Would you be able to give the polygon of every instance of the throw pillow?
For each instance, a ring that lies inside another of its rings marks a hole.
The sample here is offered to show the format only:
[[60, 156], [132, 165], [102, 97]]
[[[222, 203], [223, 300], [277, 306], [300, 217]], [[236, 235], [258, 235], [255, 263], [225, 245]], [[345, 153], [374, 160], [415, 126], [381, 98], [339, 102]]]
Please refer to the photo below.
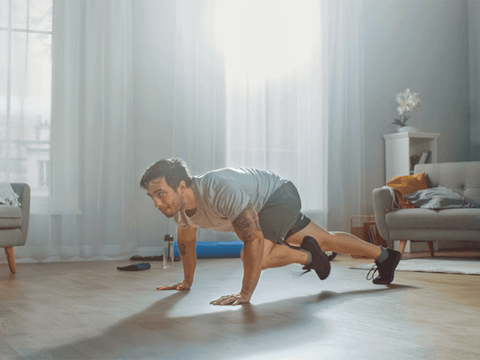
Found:
[[4, 182], [0, 182], [0, 204], [13, 205], [17, 206], [21, 206], [18, 195], [16, 194], [10, 184], [11, 183]]
[[410, 208], [414, 208], [415, 206], [406, 200], [405, 195], [421, 190], [428, 189], [425, 172], [412, 175], [398, 176], [393, 177], [386, 185], [394, 189], [397, 196], [397, 201], [401, 209]]

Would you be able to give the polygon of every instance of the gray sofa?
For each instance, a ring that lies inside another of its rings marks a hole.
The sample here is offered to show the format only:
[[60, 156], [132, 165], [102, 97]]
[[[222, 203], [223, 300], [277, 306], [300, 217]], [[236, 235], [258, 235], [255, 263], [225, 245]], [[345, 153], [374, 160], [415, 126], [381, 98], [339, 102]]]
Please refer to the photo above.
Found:
[[407, 240], [414, 241], [427, 241], [431, 256], [434, 256], [433, 241], [467, 241], [480, 240], [480, 167], [480, 162], [461, 162], [457, 163], [443, 163], [415, 165], [414, 173], [426, 173], [428, 188], [442, 186], [450, 189], [464, 197], [466, 201], [475, 205], [479, 208], [467, 208], [435, 210], [415, 208], [411, 209], [399, 209], [392, 211], [392, 195], [389, 189], [384, 187], [373, 190], [374, 215], [379, 233], [392, 246], [393, 240], [400, 240], [400, 252], [403, 253]]
[[30, 188], [28, 184], [22, 183], [10, 183], [15, 193], [19, 195], [19, 201], [22, 207], [0, 204], [0, 247], [4, 247], [8, 262], [11, 273], [16, 273], [16, 267], [13, 247], [25, 245], [28, 233], [30, 212]]

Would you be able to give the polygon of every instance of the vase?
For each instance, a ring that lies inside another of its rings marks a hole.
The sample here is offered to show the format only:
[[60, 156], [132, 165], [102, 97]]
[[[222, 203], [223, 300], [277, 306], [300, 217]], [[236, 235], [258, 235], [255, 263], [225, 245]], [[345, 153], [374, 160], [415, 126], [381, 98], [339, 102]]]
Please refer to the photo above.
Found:
[[402, 132], [415, 133], [419, 131], [418, 128], [417, 128], [413, 126], [402, 126], [404, 127], [399, 127], [397, 131], [400, 132]]

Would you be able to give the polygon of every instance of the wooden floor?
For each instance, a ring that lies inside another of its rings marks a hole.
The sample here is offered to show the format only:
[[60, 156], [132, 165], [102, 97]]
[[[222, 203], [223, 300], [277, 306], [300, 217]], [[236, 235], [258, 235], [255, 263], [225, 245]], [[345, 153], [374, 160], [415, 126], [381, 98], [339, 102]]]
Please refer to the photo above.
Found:
[[120, 272], [115, 267], [131, 264], [131, 261], [24, 264], [17, 264], [17, 274], [11, 275], [6, 264], [0, 265], [0, 359], [277, 359], [456, 359], [480, 359], [480, 276], [433, 274], [397, 272], [393, 285], [387, 286], [374, 285], [365, 279], [366, 271], [350, 270], [349, 266], [367, 261], [339, 255], [332, 263], [331, 276], [321, 282], [313, 272], [300, 277], [301, 269], [298, 265], [268, 270], [263, 273], [250, 305], [234, 307], [218, 307], [209, 305], [209, 301], [240, 290], [243, 269], [240, 259], [199, 260], [194, 287], [190, 292], [159, 292], [154, 287], [175, 282], [183, 278], [181, 264], [177, 262], [172, 269], [163, 270], [161, 262], [152, 262], [151, 270], [136, 272]]

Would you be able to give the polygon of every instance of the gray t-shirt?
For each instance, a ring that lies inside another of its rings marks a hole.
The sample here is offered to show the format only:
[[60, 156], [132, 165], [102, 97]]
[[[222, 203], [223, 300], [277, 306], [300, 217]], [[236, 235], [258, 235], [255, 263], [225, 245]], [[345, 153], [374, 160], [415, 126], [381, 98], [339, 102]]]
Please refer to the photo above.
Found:
[[182, 211], [173, 216], [179, 228], [183, 228], [196, 225], [202, 228], [225, 232], [234, 231], [232, 223], [250, 202], [258, 213], [261, 210], [273, 192], [287, 181], [283, 178], [269, 171], [249, 168], [226, 168], [208, 172], [199, 176], [193, 176], [192, 188], [195, 194], [197, 209], [193, 216], [189, 217]]

